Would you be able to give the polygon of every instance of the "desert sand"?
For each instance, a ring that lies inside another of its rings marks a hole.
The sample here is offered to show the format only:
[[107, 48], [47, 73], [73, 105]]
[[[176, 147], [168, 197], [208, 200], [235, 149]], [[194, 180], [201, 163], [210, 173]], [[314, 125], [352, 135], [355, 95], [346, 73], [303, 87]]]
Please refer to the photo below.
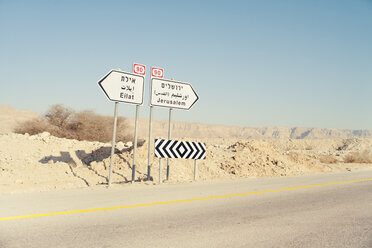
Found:
[[[188, 137], [183, 140], [200, 141], [206, 143], [207, 151], [206, 160], [198, 160], [198, 181], [229, 180], [240, 178], [282, 176], [362, 170], [372, 170], [372, 138], [343, 138], [313, 139], [271, 138], [266, 139], [238, 138], [211, 137]], [[0, 135], [0, 193], [5, 193], [58, 190], [84, 188], [88, 189], [107, 186], [111, 144], [107, 143], [80, 141], [54, 137], [47, 133], [33, 135], [12, 133], [14, 126], [21, 120], [36, 116], [30, 112], [18, 112], [9, 108], [2, 107], [0, 115], [0, 125], [3, 131]], [[114, 160], [112, 187], [124, 187], [139, 184], [157, 184], [159, 179], [159, 161], [152, 152], [152, 180], [147, 181], [147, 139], [140, 143], [137, 153], [136, 174], [136, 182], [131, 183], [133, 151], [132, 142], [124, 143], [118, 142]], [[164, 183], [188, 183], [193, 181], [194, 165], [193, 160], [171, 159], [170, 180]], [[29, 114], [20, 119], [15, 119], [15, 112]], [[164, 159], [163, 166], [165, 175], [165, 163]]]
[[17, 126], [17, 124], [31, 119], [36, 118], [39, 116], [36, 112], [25, 110], [17, 110], [7, 105], [0, 105], [0, 134], [13, 132], [15, 127]]

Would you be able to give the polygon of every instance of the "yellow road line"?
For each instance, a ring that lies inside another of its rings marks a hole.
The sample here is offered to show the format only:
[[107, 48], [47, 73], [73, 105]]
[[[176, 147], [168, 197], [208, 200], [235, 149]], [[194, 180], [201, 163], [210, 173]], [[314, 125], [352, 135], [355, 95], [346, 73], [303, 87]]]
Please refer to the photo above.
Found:
[[342, 184], [353, 183], [357, 182], [372, 181], [372, 179], [361, 179], [359, 180], [347, 181], [321, 184], [295, 187], [281, 189], [277, 189], [261, 191], [233, 194], [228, 195], [216, 196], [189, 199], [169, 201], [163, 202], [148, 203], [142, 204], [131, 205], [112, 207], [92, 209], [80, 210], [60, 212], [40, 214], [28, 215], [20, 216], [6, 217], [0, 218], [0, 221], [6, 220], [10, 220], [28, 218], [47, 216], [59, 215], [68, 214], [78, 213], [95, 212], [100, 211], [120, 209], [140, 207], [160, 205], [179, 203], [190, 202], [205, 200], [224, 198], [241, 196], [258, 194], [274, 192], [286, 191], [291, 190], [311, 188], [325, 186], [337, 185]]

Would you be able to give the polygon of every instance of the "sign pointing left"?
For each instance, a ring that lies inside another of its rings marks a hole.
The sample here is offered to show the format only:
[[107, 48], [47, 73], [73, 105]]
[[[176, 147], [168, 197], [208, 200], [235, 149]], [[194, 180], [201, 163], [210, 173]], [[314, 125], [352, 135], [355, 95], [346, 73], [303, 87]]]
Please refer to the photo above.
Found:
[[115, 70], [111, 70], [108, 74], [103, 77], [98, 83], [108, 98], [112, 101], [117, 102], [121, 102], [139, 105], [143, 105], [144, 87], [144, 83], [145, 79], [144, 76], [126, 72]]

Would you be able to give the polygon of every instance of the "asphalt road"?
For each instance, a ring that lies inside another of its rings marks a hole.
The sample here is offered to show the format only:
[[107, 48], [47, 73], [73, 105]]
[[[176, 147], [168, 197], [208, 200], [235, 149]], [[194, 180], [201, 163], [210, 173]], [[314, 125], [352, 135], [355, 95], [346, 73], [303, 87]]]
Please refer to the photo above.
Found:
[[[0, 247], [161, 247], [372, 247], [372, 180], [328, 185], [332, 183], [364, 179], [372, 179], [372, 171], [292, 177], [249, 179], [236, 181], [209, 183], [196, 183], [184, 185], [134, 186], [110, 189], [65, 191], [57, 192], [0, 195]], [[13, 219], [3, 219], [9, 217], [55, 213], [80, 210], [81, 212]], [[100, 210], [119, 206], [132, 206], [127, 208]], [[209, 199], [205, 197], [231, 195], [231, 196]], [[230, 195], [251, 192], [262, 192], [256, 194]], [[201, 200], [185, 201], [181, 200], [197, 198]], [[298, 187], [319, 185], [315, 187], [302, 188]], [[160, 202], [165, 204], [149, 205]], [[89, 212], [83, 210], [97, 209]], [[170, 203], [163, 202], [178, 201]]]

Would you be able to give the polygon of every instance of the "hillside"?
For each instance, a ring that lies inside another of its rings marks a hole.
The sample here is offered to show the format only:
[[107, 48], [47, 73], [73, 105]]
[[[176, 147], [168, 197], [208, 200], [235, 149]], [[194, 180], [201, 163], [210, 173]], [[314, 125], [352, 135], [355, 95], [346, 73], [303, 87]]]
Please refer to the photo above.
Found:
[[[177, 138], [224, 138], [247, 139], [269, 139], [273, 138], [286, 139], [323, 139], [340, 138], [344, 139], [351, 138], [372, 138], [372, 130], [343, 130], [328, 128], [316, 128], [294, 127], [261, 127], [257, 128], [251, 127], [243, 127], [229, 126], [214, 124], [195, 123], [189, 122], [172, 122], [172, 137]], [[8, 133], [12, 132], [17, 125], [22, 122], [39, 116], [37, 113], [26, 110], [18, 110], [6, 105], [0, 105], [0, 134]], [[167, 137], [168, 129], [168, 120], [153, 120], [153, 137]], [[139, 137], [145, 139], [148, 137], [148, 119], [139, 119]], [[134, 118], [129, 118], [128, 123], [131, 128], [128, 130], [128, 134], [132, 134], [134, 126]]]
[[[215, 139], [204, 138], [198, 140], [206, 143], [207, 152], [205, 160], [198, 160], [198, 181], [229, 180], [241, 178], [283, 176], [349, 171], [372, 170], [372, 139], [310, 139], [306, 140], [278, 139], [261, 140]], [[107, 184], [110, 159], [111, 144], [107, 143], [80, 141], [53, 137], [47, 132], [38, 135], [0, 134], [0, 194], [14, 192], [59, 190], [64, 189], [105, 187]], [[133, 152], [132, 142], [124, 143], [119, 142], [114, 156], [113, 175], [113, 187], [121, 187], [130, 184], [132, 172]], [[159, 159], [155, 158], [152, 151], [152, 181], [147, 181], [147, 141], [137, 149], [135, 184], [157, 184], [159, 180]], [[170, 179], [167, 183], [183, 183], [192, 182], [194, 170], [193, 160], [177, 159], [171, 159], [171, 166]], [[166, 166], [163, 166], [163, 175], [166, 175]]]
[[[198, 162], [198, 180], [203, 181], [222, 180], [252, 177], [283, 176], [345, 171], [366, 170], [372, 170], [372, 139], [362, 138], [372, 136], [370, 131], [361, 132], [344, 130], [272, 127], [260, 128], [245, 128], [182, 122], [175, 122], [173, 126], [173, 137], [202, 141], [207, 145], [207, 158]], [[36, 112], [16, 110], [8, 106], [0, 106], [0, 113], [0, 145], [0, 193], [50, 190], [76, 188], [105, 187], [107, 183], [108, 172], [110, 161], [111, 143], [91, 142], [55, 137], [46, 132], [34, 135], [11, 133], [15, 126], [23, 121], [37, 117]], [[125, 143], [119, 142], [116, 147], [113, 170], [113, 187], [120, 187], [129, 183], [132, 175], [133, 143], [129, 142]], [[159, 179], [159, 159], [155, 158], [152, 150], [152, 181], [146, 181], [147, 165], [147, 144], [148, 121], [141, 119], [140, 124], [140, 136], [146, 140], [140, 142], [136, 159], [136, 183], [145, 184], [156, 184]], [[193, 160], [171, 160], [171, 179], [166, 183], [180, 183], [191, 182], [193, 178]], [[154, 121], [154, 137], [167, 137], [167, 121]], [[133, 128], [128, 128], [128, 133], [133, 133]], [[131, 119], [127, 121], [131, 125], [135, 122]]]
[[[315, 128], [293, 127], [262, 127], [258, 128], [250, 127], [241, 127], [210, 124], [186, 122], [172, 122], [172, 137], [177, 138], [225, 138], [248, 139], [269, 139], [273, 138], [286, 139], [321, 139], [340, 138], [344, 139], [349, 138], [372, 138], [372, 130], [343, 130], [327, 128]], [[167, 137], [168, 129], [168, 120], [155, 120], [153, 123], [153, 137]], [[143, 138], [147, 138], [148, 134], [148, 119], [139, 119], [139, 137]], [[134, 119], [130, 119], [129, 124], [134, 128]]]
[[35, 118], [39, 116], [38, 114], [32, 111], [24, 110], [17, 110], [7, 105], [0, 105], [0, 134], [8, 133], [12, 132], [17, 125], [19, 123]]

